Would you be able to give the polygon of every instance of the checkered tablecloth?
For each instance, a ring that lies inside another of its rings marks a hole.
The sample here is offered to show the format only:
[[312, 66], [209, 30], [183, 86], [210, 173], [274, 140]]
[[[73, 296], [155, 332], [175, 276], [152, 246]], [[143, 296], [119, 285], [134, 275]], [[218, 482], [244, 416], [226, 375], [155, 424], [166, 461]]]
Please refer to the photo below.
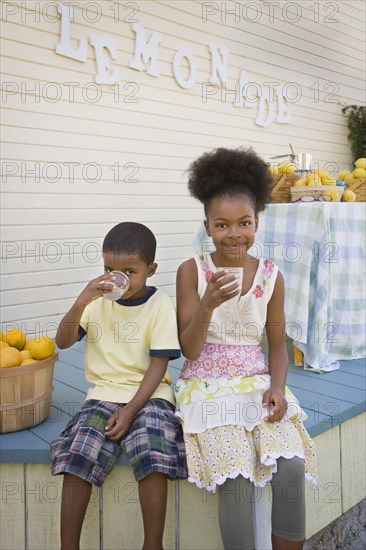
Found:
[[272, 204], [261, 214], [255, 249], [256, 253], [272, 259], [278, 266], [285, 278], [286, 290], [285, 308], [286, 316], [286, 332], [304, 353], [306, 363], [318, 371], [337, 360], [366, 357], [365, 336], [365, 320], [366, 316], [365, 295], [365, 221], [366, 207], [365, 203], [312, 203], [310, 204]]

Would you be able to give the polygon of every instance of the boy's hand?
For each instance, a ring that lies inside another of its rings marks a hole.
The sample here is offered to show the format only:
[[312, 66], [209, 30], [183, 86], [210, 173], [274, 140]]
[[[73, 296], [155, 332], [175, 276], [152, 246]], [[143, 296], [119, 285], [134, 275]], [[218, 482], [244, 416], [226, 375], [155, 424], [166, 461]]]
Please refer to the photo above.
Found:
[[[208, 282], [206, 290], [202, 298], [202, 302], [208, 309], [213, 310], [231, 298], [237, 296], [242, 292], [234, 274], [227, 275], [225, 271], [220, 271], [213, 274]], [[233, 283], [225, 288], [222, 287], [229, 283]]]
[[105, 427], [105, 437], [113, 441], [117, 441], [127, 434], [138, 411], [137, 407], [132, 404], [127, 404], [127, 405], [115, 412], [108, 421]]
[[79, 304], [85, 306], [105, 294], [113, 290], [112, 285], [105, 285], [105, 282], [110, 281], [114, 282], [114, 276], [110, 273], [104, 273], [104, 274], [90, 281], [87, 285], [82, 291], [76, 301]]
[[272, 386], [263, 394], [262, 406], [272, 408], [270, 412], [264, 419], [265, 422], [274, 422], [279, 421], [283, 418], [286, 413], [287, 409], [287, 401], [284, 395], [283, 391], [281, 387]]

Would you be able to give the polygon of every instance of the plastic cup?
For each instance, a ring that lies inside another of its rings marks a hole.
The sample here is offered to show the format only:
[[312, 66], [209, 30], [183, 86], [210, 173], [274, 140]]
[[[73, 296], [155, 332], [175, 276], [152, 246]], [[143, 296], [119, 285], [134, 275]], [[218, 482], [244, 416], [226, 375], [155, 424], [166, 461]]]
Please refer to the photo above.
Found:
[[[243, 268], [241, 267], [217, 267], [215, 272], [222, 271], [226, 271], [226, 276], [229, 275], [235, 275], [236, 278], [241, 289], [242, 285], [243, 279]], [[239, 301], [241, 292], [239, 295], [234, 295], [231, 299], [226, 302], [228, 303], [235, 303], [235, 304]], [[231, 281], [231, 282], [226, 284], [221, 288], [225, 288], [232, 285], [235, 281]]]
[[102, 286], [109, 286], [112, 288], [112, 292], [107, 293], [102, 295], [107, 299], [114, 301], [119, 299], [128, 291], [129, 287], [129, 277], [122, 272], [116, 271], [112, 271], [111, 274], [115, 277], [114, 281], [104, 281]]

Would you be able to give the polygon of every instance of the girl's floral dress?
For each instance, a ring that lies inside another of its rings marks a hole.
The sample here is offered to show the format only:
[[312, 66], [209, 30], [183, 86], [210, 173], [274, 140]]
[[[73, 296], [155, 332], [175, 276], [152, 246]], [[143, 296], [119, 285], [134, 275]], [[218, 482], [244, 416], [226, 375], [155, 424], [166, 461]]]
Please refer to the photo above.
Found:
[[[306, 478], [317, 484], [317, 471], [314, 445], [303, 424], [306, 417], [293, 393], [286, 387], [287, 413], [281, 421], [272, 423], [264, 422], [264, 418], [269, 412], [262, 407], [262, 396], [270, 385], [269, 370], [260, 343], [265, 326], [267, 306], [272, 294], [278, 270], [271, 261], [260, 259], [251, 289], [234, 305], [227, 302], [215, 310], [208, 328], [206, 342], [199, 356], [192, 361], [186, 360], [176, 387], [177, 413], [182, 419], [189, 471], [189, 480], [201, 488], [213, 491], [227, 479], [241, 475], [262, 488], [277, 470], [276, 460], [280, 457], [291, 458], [296, 456], [305, 460]], [[195, 256], [198, 272], [198, 292], [201, 298], [212, 274], [216, 269], [209, 254], [204, 258]]]

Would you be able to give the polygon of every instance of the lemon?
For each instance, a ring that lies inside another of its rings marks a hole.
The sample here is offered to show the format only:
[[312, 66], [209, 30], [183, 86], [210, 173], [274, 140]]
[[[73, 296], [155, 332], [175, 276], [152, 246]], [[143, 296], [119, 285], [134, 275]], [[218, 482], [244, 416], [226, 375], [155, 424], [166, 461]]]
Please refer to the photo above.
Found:
[[33, 359], [40, 360], [44, 359], [54, 354], [55, 350], [55, 343], [52, 338], [46, 336], [42, 336], [34, 340], [32, 344], [31, 349], [31, 354]]
[[305, 180], [307, 185], [309, 184], [308, 182], [314, 179], [314, 175], [316, 175], [312, 172], [313, 173], [308, 173], [306, 176]]
[[3, 341], [0, 341], [0, 349], [4, 348], [9, 347], [9, 344]]
[[332, 186], [336, 186], [336, 179], [330, 176], [326, 176], [328, 177], [322, 179], [322, 184], [325, 185]]
[[352, 174], [353, 178], [357, 179], [362, 178], [366, 178], [366, 170], [363, 168], [357, 168], [353, 170]]
[[26, 341], [26, 342], [23, 348], [23, 350], [28, 350], [30, 351], [31, 349], [31, 345], [32, 347], [33, 342], [37, 340], [37, 338], [31, 338], [27, 340]]
[[21, 363], [20, 366], [29, 365], [27, 364], [37, 363], [37, 361], [36, 360], [31, 358], [26, 358], [28, 359], [24, 359]]
[[328, 176], [328, 172], [326, 170], [322, 169], [316, 169], [315, 171], [314, 169], [314, 174], [319, 176], [321, 178]]
[[4, 340], [4, 336], [2, 332], [0, 332], [0, 341], [3, 341]]
[[306, 181], [304, 180], [300, 180], [302, 179], [295, 181], [293, 184], [293, 186], [306, 186]]
[[279, 173], [278, 168], [278, 167], [274, 165], [270, 165], [269, 168], [270, 173], [275, 174]]
[[337, 176], [337, 179], [340, 180], [345, 181], [346, 176], [351, 175], [351, 172], [348, 170], [344, 170], [340, 172], [339, 172]]
[[352, 173], [351, 173], [347, 175], [344, 180], [347, 184], [348, 183], [352, 181], [353, 181], [354, 177]]
[[313, 185], [320, 186], [322, 185], [322, 180], [319, 175], [315, 174], [314, 173], [313, 181], [314, 181]]
[[325, 197], [326, 196], [330, 196], [333, 202], [341, 200], [339, 198], [338, 192], [334, 189], [329, 189], [324, 192]]
[[23, 361], [27, 359], [31, 359], [32, 357], [30, 350], [26, 350], [22, 349], [24, 350], [20, 351], [21, 359]]
[[356, 160], [354, 164], [356, 167], [357, 168], [361, 168], [365, 170], [366, 170], [366, 158], [360, 158]]
[[282, 174], [294, 174], [296, 170], [296, 168], [292, 163], [288, 161], [284, 161], [278, 165], [278, 172]]
[[10, 347], [14, 347], [18, 349], [19, 351], [22, 350], [25, 344], [26, 340], [26, 335], [19, 329], [15, 328], [7, 331], [5, 335], [5, 340], [9, 345]]
[[356, 200], [356, 196], [354, 192], [350, 190], [347, 190], [343, 192], [341, 199], [344, 202], [353, 202]]
[[9, 346], [9, 347], [4, 348], [0, 349], [0, 368], [6, 368], [20, 365], [21, 361], [21, 356], [19, 351], [17, 348]]

